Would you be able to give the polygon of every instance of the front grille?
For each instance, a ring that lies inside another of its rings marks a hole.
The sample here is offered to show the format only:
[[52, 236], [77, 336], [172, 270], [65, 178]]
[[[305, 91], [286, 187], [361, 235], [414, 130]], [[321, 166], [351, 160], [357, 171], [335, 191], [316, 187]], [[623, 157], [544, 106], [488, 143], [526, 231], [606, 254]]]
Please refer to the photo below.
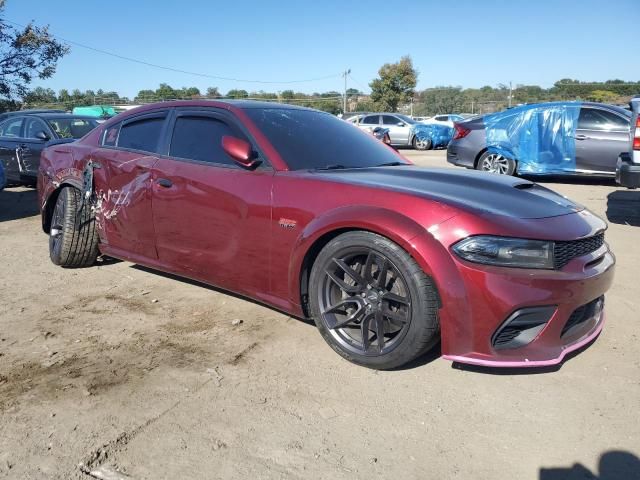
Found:
[[588, 303], [577, 308], [570, 316], [562, 330], [561, 337], [562, 337], [573, 328], [591, 319], [602, 310], [604, 303], [604, 297], [602, 296]]
[[554, 268], [558, 270], [562, 268], [573, 259], [590, 253], [601, 247], [604, 243], [604, 232], [594, 235], [594, 236], [578, 240], [566, 241], [556, 241], [554, 247]]

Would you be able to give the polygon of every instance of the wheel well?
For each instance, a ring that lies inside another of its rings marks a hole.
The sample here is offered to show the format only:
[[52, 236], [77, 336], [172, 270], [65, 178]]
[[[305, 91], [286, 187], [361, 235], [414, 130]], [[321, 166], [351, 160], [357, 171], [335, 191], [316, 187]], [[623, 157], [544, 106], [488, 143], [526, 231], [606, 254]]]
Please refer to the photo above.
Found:
[[474, 162], [474, 168], [477, 168], [477, 165], [480, 158], [488, 149], [486, 147], [480, 151], [476, 156]]
[[51, 225], [51, 221], [56, 202], [59, 194], [62, 189], [65, 185], [61, 185], [52, 192], [46, 200], [45, 209], [43, 213], [42, 224], [43, 231], [46, 233], [49, 233]]
[[[480, 151], [476, 156], [474, 162], [474, 168], [477, 168], [477, 165], [480, 158], [484, 153], [488, 151], [488, 147], [486, 147]], [[515, 162], [516, 168], [517, 170], [518, 161], [515, 159], [509, 159]], [[509, 158], [507, 157], [503, 155], [505, 158]]]
[[[320, 251], [334, 238], [344, 233], [354, 231], [375, 233], [373, 234], [382, 235], [376, 232], [360, 228], [342, 228], [325, 233], [315, 241], [306, 253], [302, 263], [300, 274], [300, 296], [301, 304], [305, 317], [310, 318], [310, 314], [308, 304], [308, 291], [310, 275], [312, 267]], [[434, 280], [433, 284], [437, 295], [439, 309], [442, 305], [440, 294], [438, 290], [437, 284]]]
[[304, 315], [308, 318], [311, 316], [308, 308], [308, 287], [311, 269], [320, 251], [334, 238], [344, 233], [351, 231], [366, 231], [366, 230], [355, 228], [343, 228], [328, 232], [323, 235], [314, 242], [306, 253], [302, 263], [300, 274], [300, 299]]

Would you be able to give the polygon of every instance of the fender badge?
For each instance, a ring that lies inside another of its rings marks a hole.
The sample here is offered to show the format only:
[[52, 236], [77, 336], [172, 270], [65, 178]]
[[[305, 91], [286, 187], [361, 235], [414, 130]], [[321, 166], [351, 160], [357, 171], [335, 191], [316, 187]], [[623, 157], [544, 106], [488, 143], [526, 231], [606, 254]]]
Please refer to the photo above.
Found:
[[278, 223], [280, 227], [287, 229], [292, 229], [296, 227], [297, 223], [297, 221], [285, 218], [280, 218]]

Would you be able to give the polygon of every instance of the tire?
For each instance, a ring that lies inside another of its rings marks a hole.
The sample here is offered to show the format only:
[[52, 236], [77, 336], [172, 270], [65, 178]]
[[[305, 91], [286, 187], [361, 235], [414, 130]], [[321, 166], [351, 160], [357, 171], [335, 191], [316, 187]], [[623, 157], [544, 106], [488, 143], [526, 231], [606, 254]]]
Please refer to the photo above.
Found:
[[386, 238], [369, 232], [356, 231], [344, 233], [331, 240], [320, 252], [312, 267], [309, 283], [309, 304], [312, 317], [325, 341], [340, 355], [349, 361], [369, 368], [385, 370], [399, 367], [417, 358], [428, 351], [439, 341], [438, 294], [431, 278], [426, 275], [412, 257], [399, 246]]
[[418, 136], [414, 136], [412, 140], [412, 145], [414, 149], [423, 151], [432, 149], [432, 143], [431, 139], [424, 140], [420, 141], [417, 137]]
[[477, 170], [511, 176], [515, 174], [517, 165], [516, 161], [499, 154], [486, 151], [480, 156], [476, 165]]
[[73, 187], [68, 186], [62, 188], [58, 196], [52, 213], [49, 242], [50, 258], [54, 264], [64, 267], [74, 268], [87, 267], [94, 264], [98, 255], [98, 237], [95, 224], [95, 214], [89, 206], [83, 204], [81, 191]]

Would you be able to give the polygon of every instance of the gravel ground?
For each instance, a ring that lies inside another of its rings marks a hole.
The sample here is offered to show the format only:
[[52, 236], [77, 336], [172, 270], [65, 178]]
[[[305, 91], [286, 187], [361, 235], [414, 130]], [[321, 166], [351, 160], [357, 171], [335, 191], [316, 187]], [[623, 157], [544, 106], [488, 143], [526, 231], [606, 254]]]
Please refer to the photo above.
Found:
[[[611, 480], [640, 478], [640, 334], [638, 330], [640, 246], [640, 192], [625, 191], [606, 181], [557, 181], [544, 183], [609, 219], [608, 240], [618, 259], [615, 283], [607, 298], [607, 324], [600, 339], [557, 369], [524, 371], [461, 368], [439, 358], [437, 352], [400, 371], [378, 372], [351, 365], [332, 352], [312, 325], [271, 309], [203, 285], [171, 277], [124, 262], [107, 262], [89, 269], [63, 270], [49, 262], [46, 237], [40, 230], [35, 191], [27, 188], [9, 188], [0, 195], [0, 478], [88, 478], [91, 471], [96, 478], [172, 479], [179, 478], [308, 478], [497, 479], [550, 480], [592, 478]], [[418, 164], [445, 167], [444, 152], [403, 152]]]

